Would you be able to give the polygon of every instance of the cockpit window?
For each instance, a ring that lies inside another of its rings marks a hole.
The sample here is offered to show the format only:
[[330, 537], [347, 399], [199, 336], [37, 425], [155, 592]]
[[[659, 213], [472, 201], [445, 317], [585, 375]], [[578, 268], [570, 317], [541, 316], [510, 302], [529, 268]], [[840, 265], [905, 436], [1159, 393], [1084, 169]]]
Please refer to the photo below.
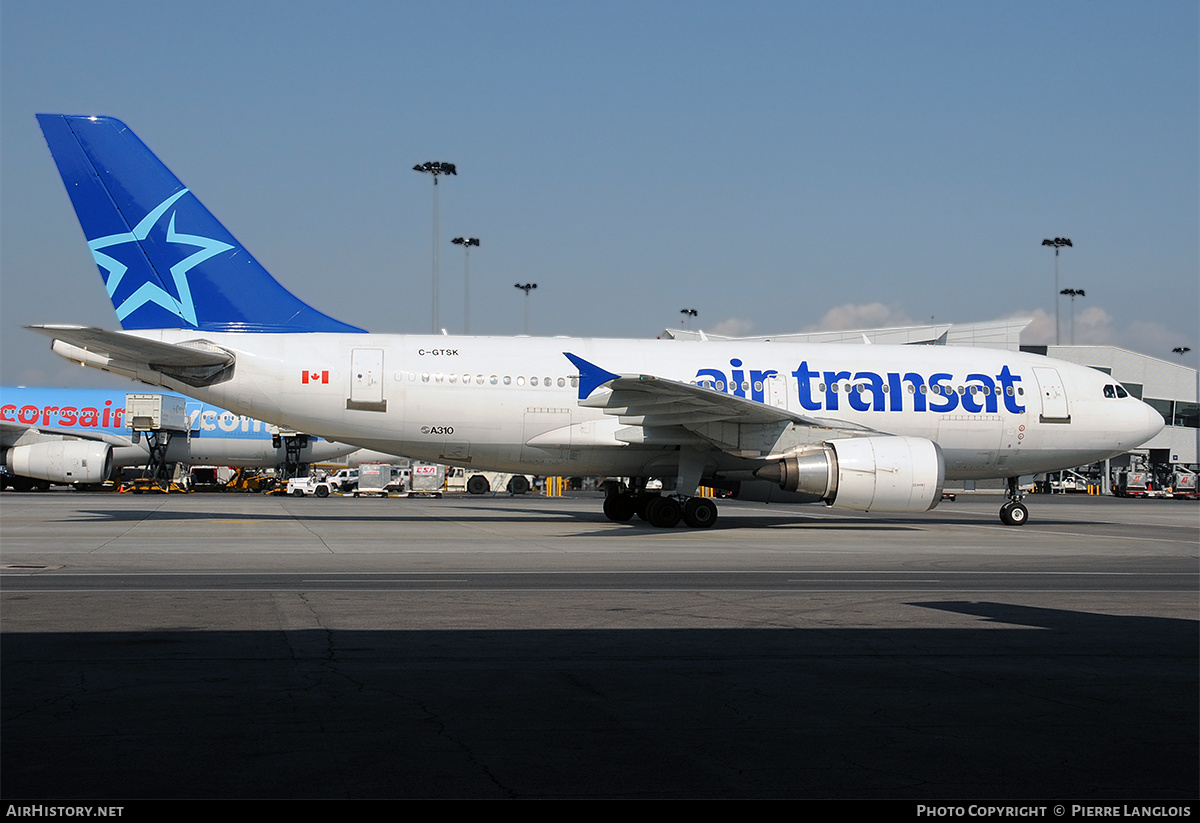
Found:
[[1124, 398], [1129, 396], [1128, 392], [1119, 384], [1116, 386], [1117, 398]]
[[1109, 384], [1104, 386], [1104, 396], [1107, 398], [1116, 398], [1116, 386]]

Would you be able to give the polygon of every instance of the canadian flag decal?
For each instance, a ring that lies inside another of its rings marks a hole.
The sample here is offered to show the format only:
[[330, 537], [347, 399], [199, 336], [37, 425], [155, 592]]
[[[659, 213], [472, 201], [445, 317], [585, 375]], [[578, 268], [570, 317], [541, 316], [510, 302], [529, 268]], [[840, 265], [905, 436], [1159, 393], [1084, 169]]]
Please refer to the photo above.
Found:
[[306, 384], [313, 383], [320, 383], [329, 384], [329, 373], [327, 370], [323, 371], [312, 371], [304, 370], [302, 373], [302, 383]]

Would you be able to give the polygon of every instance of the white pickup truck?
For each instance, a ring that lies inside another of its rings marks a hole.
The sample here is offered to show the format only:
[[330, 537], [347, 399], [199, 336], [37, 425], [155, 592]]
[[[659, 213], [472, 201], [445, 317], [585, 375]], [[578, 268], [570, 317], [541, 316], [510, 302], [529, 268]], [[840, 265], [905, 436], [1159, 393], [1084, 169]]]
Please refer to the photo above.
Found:
[[323, 498], [330, 495], [332, 488], [325, 475], [322, 473], [305, 477], [289, 478], [287, 486], [287, 494], [300, 497], [310, 494]]
[[358, 486], [358, 478], [359, 474], [358, 469], [343, 469], [328, 477], [328, 481], [332, 490], [344, 493], [352, 492]]

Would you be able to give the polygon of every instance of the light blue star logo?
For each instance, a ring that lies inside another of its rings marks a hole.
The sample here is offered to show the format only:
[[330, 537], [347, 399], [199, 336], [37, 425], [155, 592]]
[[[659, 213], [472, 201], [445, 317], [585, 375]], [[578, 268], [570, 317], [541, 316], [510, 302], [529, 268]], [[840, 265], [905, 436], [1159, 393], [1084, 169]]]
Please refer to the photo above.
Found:
[[[198, 326], [194, 302], [192, 298], [187, 276], [191, 269], [215, 255], [234, 247], [230, 245], [210, 238], [180, 233], [175, 228], [176, 213], [172, 210], [166, 234], [166, 242], [194, 246], [199, 250], [172, 266], [170, 272], [178, 296], [178, 300], [155, 282], [146, 281], [118, 305], [114, 303], [120, 321], [147, 303], [158, 305], [193, 326]], [[129, 268], [102, 250], [127, 243], [140, 243], [174, 203], [189, 191], [185, 188], [165, 200], [154, 209], [131, 231], [90, 240], [89, 246], [98, 265], [103, 270], [108, 295], [112, 298]]]

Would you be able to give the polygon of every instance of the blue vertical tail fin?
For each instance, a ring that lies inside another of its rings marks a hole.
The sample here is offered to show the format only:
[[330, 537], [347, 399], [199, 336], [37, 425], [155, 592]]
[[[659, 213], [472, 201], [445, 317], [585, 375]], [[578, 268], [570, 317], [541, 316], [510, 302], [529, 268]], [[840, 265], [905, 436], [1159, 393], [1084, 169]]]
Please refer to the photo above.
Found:
[[173, 328], [252, 332], [362, 332], [309, 307], [277, 282], [143, 143], [120, 120], [104, 117], [41, 114], [37, 117], [124, 330]]

